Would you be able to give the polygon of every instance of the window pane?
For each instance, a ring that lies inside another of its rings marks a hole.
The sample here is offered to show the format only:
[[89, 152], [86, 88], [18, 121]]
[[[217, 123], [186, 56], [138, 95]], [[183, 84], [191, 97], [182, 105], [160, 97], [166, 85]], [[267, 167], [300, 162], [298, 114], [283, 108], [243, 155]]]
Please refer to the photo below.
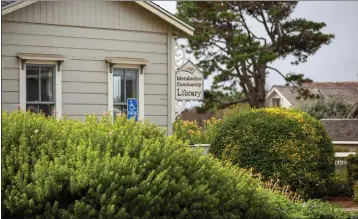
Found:
[[39, 104], [39, 111], [44, 114], [48, 116], [48, 115], [52, 115], [53, 113], [54, 105], [50, 104]]
[[26, 73], [27, 77], [26, 86], [27, 97], [27, 101], [39, 101], [39, 78], [38, 80], [39, 72], [39, 67], [37, 66], [26, 66]]
[[36, 104], [27, 104], [26, 107], [26, 111], [29, 111], [34, 113], [38, 113], [38, 105]]
[[47, 66], [41, 66], [41, 101], [53, 101], [53, 67]]
[[124, 74], [123, 70], [116, 69], [114, 70], [113, 85], [113, 103], [123, 103], [124, 101]]
[[136, 71], [132, 70], [127, 70], [125, 71], [126, 87], [126, 98], [137, 98], [137, 90], [136, 75]]

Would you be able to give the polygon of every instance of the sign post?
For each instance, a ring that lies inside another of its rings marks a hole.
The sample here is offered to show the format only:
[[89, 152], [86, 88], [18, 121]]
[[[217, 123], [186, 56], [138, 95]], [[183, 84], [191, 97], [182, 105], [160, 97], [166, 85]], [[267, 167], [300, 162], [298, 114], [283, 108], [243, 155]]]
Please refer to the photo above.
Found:
[[134, 118], [137, 123], [138, 120], [138, 102], [136, 98], [127, 98], [127, 118], [129, 119]]

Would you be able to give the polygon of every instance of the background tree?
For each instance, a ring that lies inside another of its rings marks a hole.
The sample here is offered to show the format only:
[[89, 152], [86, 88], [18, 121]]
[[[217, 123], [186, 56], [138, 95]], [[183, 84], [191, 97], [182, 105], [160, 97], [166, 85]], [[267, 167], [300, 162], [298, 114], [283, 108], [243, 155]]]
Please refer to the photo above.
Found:
[[[303, 78], [303, 74], [291, 74], [287, 77], [277, 69], [269, 65], [276, 60], [290, 56], [294, 57], [293, 66], [306, 62], [308, 57], [316, 52], [322, 45], [330, 43], [335, 35], [322, 33], [321, 29], [325, 27], [325, 23], [309, 21], [303, 18], [289, 18], [298, 2], [236, 2], [232, 1], [228, 2], [207, 1], [203, 2], [187, 2], [181, 1], [177, 2], [178, 17], [195, 27], [195, 35], [189, 38], [189, 52], [194, 52], [195, 57], [199, 60], [198, 66], [204, 70], [205, 76], [215, 73], [212, 91], [220, 91], [224, 88], [234, 90], [241, 89], [245, 96], [230, 103], [247, 101], [251, 107], [259, 108], [264, 107], [266, 93], [265, 86], [267, 74], [271, 71], [278, 73], [289, 82], [299, 88], [299, 84], [311, 80]], [[254, 33], [249, 25], [248, 20], [253, 20], [261, 25], [265, 31], [265, 35], [260, 36]], [[221, 103], [217, 98], [212, 100]]]
[[305, 112], [318, 119], [331, 118], [350, 119], [354, 118], [358, 118], [358, 103], [354, 104], [351, 104], [339, 98], [331, 98], [327, 99], [318, 99], [307, 101], [306, 101], [297, 107], [299, 109]]

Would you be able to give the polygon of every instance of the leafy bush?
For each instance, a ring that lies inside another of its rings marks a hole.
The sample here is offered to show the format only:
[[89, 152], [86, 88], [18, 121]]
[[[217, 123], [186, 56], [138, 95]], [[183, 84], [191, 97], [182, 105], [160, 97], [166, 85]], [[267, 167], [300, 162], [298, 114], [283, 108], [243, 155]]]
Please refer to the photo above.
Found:
[[190, 144], [210, 144], [212, 141], [216, 133], [216, 128], [217, 124], [222, 120], [213, 117], [209, 119], [204, 121], [204, 127], [199, 127], [196, 121], [187, 121], [177, 120], [173, 125], [173, 135], [174, 135], [179, 139], [186, 141], [188, 140]]
[[334, 146], [334, 152], [349, 152], [349, 148], [342, 146]]
[[338, 209], [321, 202], [313, 203], [292, 202], [280, 194], [264, 189], [260, 181], [252, 178], [244, 171], [228, 163], [222, 163], [210, 156], [201, 156], [200, 152], [192, 151], [180, 141], [172, 137], [166, 137], [162, 131], [154, 125], [137, 123], [118, 116], [114, 124], [107, 116], [97, 122], [96, 117], [89, 116], [84, 123], [72, 120], [60, 120], [18, 111], [10, 114], [2, 113], [2, 210], [3, 217], [73, 218], [298, 218], [337, 218], [348, 219], [349, 215]]
[[358, 202], [358, 181], [356, 181], [353, 187], [354, 195], [353, 199], [357, 204]]
[[318, 119], [331, 118], [357, 118], [358, 116], [358, 110], [357, 105], [351, 104], [347, 102], [340, 98], [328, 98], [330, 99], [326, 99], [322, 100], [322, 99], [309, 100], [298, 106], [297, 108], [305, 112]]
[[353, 186], [354, 182], [358, 181], [358, 149], [355, 155], [349, 155], [347, 159], [347, 164], [348, 182], [351, 183], [349, 184]]
[[352, 187], [348, 181], [347, 176], [347, 171], [336, 171], [335, 175], [331, 182], [328, 186], [326, 195], [328, 196], [335, 197], [348, 197], [352, 195]]
[[271, 178], [279, 178], [282, 185], [290, 185], [292, 190], [299, 192], [304, 198], [313, 197], [318, 197], [324, 194], [328, 184], [334, 172], [334, 156], [333, 145], [321, 123], [312, 117], [305, 113], [295, 111], [281, 108], [267, 108], [256, 110], [250, 110], [239, 113], [226, 119], [219, 125], [217, 133], [209, 151], [222, 160], [228, 160], [244, 168], [248, 168], [252, 167], [257, 172], [261, 173], [266, 181]]

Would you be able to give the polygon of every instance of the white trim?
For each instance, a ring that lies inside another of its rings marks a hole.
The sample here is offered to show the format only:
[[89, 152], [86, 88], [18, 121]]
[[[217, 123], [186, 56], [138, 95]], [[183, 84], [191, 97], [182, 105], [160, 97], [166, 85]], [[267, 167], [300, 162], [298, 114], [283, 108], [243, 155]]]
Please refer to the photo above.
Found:
[[139, 104], [138, 120], [144, 121], [145, 118], [144, 113], [144, 68], [141, 72], [141, 67], [140, 65], [122, 64], [117, 64], [112, 67], [112, 69], [110, 69], [110, 65], [107, 61], [108, 72], [107, 70], [108, 78], [108, 112], [112, 113], [113, 115], [113, 68], [124, 68], [137, 69], [138, 71], [138, 106]]
[[172, 72], [172, 59], [175, 57], [172, 57], [172, 42], [171, 44], [172, 36], [172, 27], [170, 26], [168, 27], [167, 42], [167, 89], [167, 134], [170, 135], [172, 134], [172, 120], [171, 115], [173, 110], [173, 106], [172, 101], [173, 101], [172, 97], [173, 89], [172, 79], [174, 72]]
[[19, 101], [20, 109], [24, 111], [26, 111], [26, 64], [24, 69], [22, 69], [22, 61], [19, 57], [18, 59], [19, 65]]
[[[56, 117], [57, 119], [61, 119], [62, 117], [62, 63], [58, 62], [55, 68], [56, 70], [56, 76], [55, 80], [56, 84], [55, 90], [56, 88], [55, 95], [55, 103]], [[59, 68], [60, 70], [60, 71], [58, 70]]]
[[[149, 1], [135, 1], [135, 3], [136, 3], [147, 10], [156, 15], [165, 21], [182, 31], [186, 34], [190, 36], [194, 36], [194, 28], [188, 24], [182, 21], [181, 20], [157, 5]], [[29, 5], [38, 2], [36, 1], [21, 1], [23, 2], [18, 2], [13, 4], [9, 4], [9, 5], [2, 9], [2, 15], [5, 15], [12, 12], [16, 10], [18, 10]]]
[[172, 125], [175, 121], [175, 89], [174, 91], [175, 87], [175, 39], [172, 35], [171, 42], [171, 66], [171, 72], [169, 72], [170, 78], [171, 76], [171, 83], [172, 87], [171, 88], [172, 92], [170, 97], [171, 101], [169, 102], [173, 105], [172, 106], [171, 114], [169, 114], [171, 117], [171, 123]]
[[109, 62], [114, 64], [118, 64], [139, 65], [147, 65], [149, 62], [147, 60], [143, 59], [132, 58], [116, 57], [106, 57], [106, 59], [105, 60]]
[[358, 147], [358, 141], [332, 141], [333, 144], [340, 145], [338, 144], [345, 145], [357, 145]]
[[354, 155], [357, 153], [355, 152], [335, 152], [335, 157], [348, 157], [350, 155]]
[[[26, 111], [26, 101], [27, 97], [26, 92], [26, 64], [51, 64], [55, 65], [55, 102], [56, 118], [61, 120], [62, 116], [62, 68], [61, 64], [56, 61], [42, 60], [27, 60], [25, 64], [24, 69], [22, 69], [22, 62], [21, 58], [18, 58], [19, 66], [19, 102], [20, 108], [21, 110]], [[59, 68], [60, 66], [60, 71], [58, 70]]]
[[194, 31], [195, 29], [191, 26], [182, 21], [181, 20], [157, 5], [149, 1], [136, 1], [134, 2], [138, 4], [141, 6], [159, 17], [172, 25], [190, 36], [192, 36], [194, 35]]
[[5, 6], [2, 10], [2, 16], [10, 13], [17, 10], [27, 6], [36, 2], [37, 1], [24, 1], [20, 2], [15, 2]]
[[108, 82], [107, 86], [108, 92], [107, 90], [108, 102], [108, 113], [111, 113], [113, 116], [113, 75], [110, 63], [107, 62], [107, 78]]
[[273, 87], [270, 92], [266, 95], [266, 99], [268, 99], [273, 93], [274, 92], [275, 92], [283, 99], [288, 103], [290, 107], [294, 106], [290, 103], [291, 102], [287, 100], [285, 96], [280, 93], [277, 88]]

